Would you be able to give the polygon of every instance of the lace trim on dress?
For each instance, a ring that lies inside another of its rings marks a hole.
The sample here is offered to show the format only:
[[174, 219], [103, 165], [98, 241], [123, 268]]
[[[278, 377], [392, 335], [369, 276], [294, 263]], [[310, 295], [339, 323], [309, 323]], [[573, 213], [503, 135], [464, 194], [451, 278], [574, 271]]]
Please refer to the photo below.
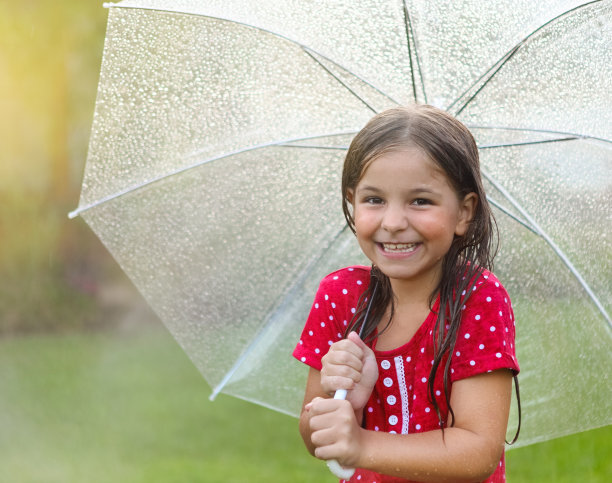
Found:
[[403, 356], [396, 356], [394, 359], [396, 369], [398, 385], [400, 390], [402, 409], [402, 425], [401, 434], [408, 434], [409, 424], [409, 397], [405, 377]]

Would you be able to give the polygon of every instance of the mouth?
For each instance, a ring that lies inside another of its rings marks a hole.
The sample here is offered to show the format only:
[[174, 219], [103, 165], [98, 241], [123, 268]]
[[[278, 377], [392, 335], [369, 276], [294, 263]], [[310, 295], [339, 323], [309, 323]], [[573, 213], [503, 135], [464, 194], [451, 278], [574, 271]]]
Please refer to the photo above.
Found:
[[381, 246], [384, 252], [391, 253], [409, 253], [414, 251], [418, 245], [417, 243], [380, 243], [379, 245]]

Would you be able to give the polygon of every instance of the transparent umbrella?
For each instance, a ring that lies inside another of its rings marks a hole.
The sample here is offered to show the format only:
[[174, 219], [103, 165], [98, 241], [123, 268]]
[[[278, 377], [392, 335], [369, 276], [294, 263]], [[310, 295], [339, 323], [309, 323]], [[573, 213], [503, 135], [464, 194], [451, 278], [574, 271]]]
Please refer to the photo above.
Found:
[[612, 121], [611, 2], [501, 0], [496, 2], [407, 0], [353, 2], [338, 0], [181, 1], [145, 0], [111, 4], [98, 93], [80, 203], [71, 216], [81, 215], [108, 248], [212, 387], [212, 398], [221, 391], [295, 416], [300, 412], [306, 369], [290, 358], [321, 276], [340, 266], [364, 261], [341, 213], [339, 181], [343, 154], [352, 137], [374, 113], [397, 104], [430, 103], [449, 111], [471, 127], [481, 150], [483, 173], [500, 228], [502, 244], [495, 269], [514, 299], [524, 418], [519, 446], [611, 423], [612, 415], [611, 367], [612, 193]]

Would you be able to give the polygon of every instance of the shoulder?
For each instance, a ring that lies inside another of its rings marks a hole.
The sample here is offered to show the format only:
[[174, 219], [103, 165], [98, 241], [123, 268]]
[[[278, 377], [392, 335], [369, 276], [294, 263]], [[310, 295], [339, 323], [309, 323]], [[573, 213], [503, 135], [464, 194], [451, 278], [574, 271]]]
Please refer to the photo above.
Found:
[[[502, 302], [505, 304], [510, 304], [510, 299], [507, 291], [499, 279], [490, 271], [483, 269], [479, 274], [474, 277], [474, 281], [471, 285], [471, 292], [467, 298], [467, 303], [468, 305], [496, 302], [494, 303]], [[461, 294], [462, 298], [466, 296], [465, 292]]]
[[332, 272], [324, 277], [320, 283], [320, 288], [327, 288], [331, 290], [339, 290], [354, 291], [355, 289], [361, 292], [368, 286], [370, 279], [370, 268], [365, 266], [350, 266]]
[[495, 332], [501, 329], [504, 332], [514, 331], [514, 315], [509, 294], [496, 276], [487, 270], [483, 270], [468, 290], [470, 294], [462, 294], [464, 301], [462, 312], [461, 332], [475, 332], [486, 331]]

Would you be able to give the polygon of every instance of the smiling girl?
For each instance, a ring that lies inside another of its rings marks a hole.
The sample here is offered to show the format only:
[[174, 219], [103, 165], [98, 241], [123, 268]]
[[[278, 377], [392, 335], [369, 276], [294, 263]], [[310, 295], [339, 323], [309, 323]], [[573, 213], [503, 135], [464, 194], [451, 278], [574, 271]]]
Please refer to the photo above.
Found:
[[[440, 481], [505, 481], [504, 446], [513, 382], [519, 370], [514, 347], [514, 318], [508, 293], [491, 272], [495, 226], [480, 178], [478, 151], [472, 135], [463, 124], [441, 110], [423, 105], [394, 108], [375, 116], [355, 137], [346, 155], [342, 180], [343, 210], [364, 254], [373, 262], [371, 267], [353, 266], [335, 272], [323, 278], [294, 356], [310, 367], [299, 428], [308, 450], [322, 460], [337, 460], [344, 467], [357, 468], [350, 481], [371, 482]], [[348, 390], [346, 400], [331, 398], [338, 389]]]

